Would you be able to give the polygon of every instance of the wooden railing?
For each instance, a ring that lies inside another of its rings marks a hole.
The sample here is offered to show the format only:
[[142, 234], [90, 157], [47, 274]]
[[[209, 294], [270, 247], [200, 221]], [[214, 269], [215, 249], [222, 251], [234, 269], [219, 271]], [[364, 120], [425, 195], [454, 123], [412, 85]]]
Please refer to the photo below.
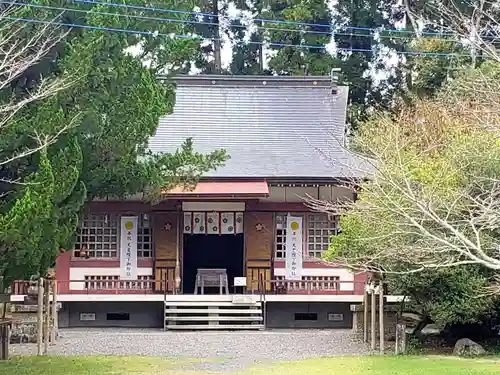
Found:
[[[153, 279], [153, 278], [133, 280], [105, 279], [88, 278], [85, 280], [69, 280], [67, 281], [57, 280], [58, 290], [59, 294], [149, 294], [154, 293], [175, 294], [177, 291], [174, 271], [164, 272], [164, 279]], [[314, 278], [302, 280], [296, 280], [276, 279], [270, 280], [266, 278], [264, 273], [260, 273], [257, 280], [247, 280], [247, 293], [268, 295], [273, 294], [316, 294], [351, 295], [360, 294], [364, 289], [364, 281], [349, 281]], [[27, 295], [28, 288], [31, 283], [28, 281], [15, 281], [12, 286], [12, 295]]]
[[[59, 294], [146, 294], [153, 293], [155, 280], [151, 279], [126, 280], [106, 279], [92, 279], [88, 278], [85, 280], [57, 280], [57, 289]], [[29, 281], [14, 281], [12, 288], [12, 295], [27, 295]]]
[[250, 292], [262, 294], [315, 294], [352, 295], [357, 293], [357, 291], [364, 287], [365, 282], [363, 281], [321, 280], [316, 279], [302, 280], [289, 280], [283, 279], [267, 280], [263, 280], [252, 282], [252, 285], [248, 288]]
[[28, 289], [30, 285], [30, 281], [22, 280], [18, 280], [20, 281], [14, 281], [11, 288], [11, 294], [16, 295], [27, 295], [28, 293]]

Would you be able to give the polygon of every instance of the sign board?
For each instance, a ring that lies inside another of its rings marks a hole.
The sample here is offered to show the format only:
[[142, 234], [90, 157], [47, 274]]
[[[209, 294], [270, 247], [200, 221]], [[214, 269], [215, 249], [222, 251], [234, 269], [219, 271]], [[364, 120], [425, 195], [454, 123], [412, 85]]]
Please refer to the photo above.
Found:
[[80, 313], [80, 321], [95, 321], [96, 319], [95, 313]]
[[288, 214], [286, 225], [286, 239], [285, 246], [286, 244], [285, 264], [286, 272], [285, 276], [287, 280], [302, 280], [303, 254], [303, 217], [295, 217]]
[[234, 277], [234, 286], [237, 287], [246, 287], [247, 282], [247, 278], [245, 277]]
[[328, 313], [328, 321], [343, 321], [344, 319], [344, 318], [343, 314], [335, 313]]
[[253, 296], [249, 295], [233, 295], [232, 300], [233, 303], [236, 304], [251, 304], [256, 302]]
[[120, 280], [137, 280], [137, 248], [138, 216], [121, 216], [120, 235]]

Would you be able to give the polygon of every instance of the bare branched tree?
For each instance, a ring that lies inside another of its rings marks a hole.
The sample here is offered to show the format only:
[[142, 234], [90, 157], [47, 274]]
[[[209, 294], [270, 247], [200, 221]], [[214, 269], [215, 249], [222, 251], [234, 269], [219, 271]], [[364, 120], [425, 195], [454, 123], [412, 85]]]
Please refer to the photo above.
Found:
[[[495, 271], [500, 269], [500, 55], [498, 47], [500, 39], [500, 1], [478, 0], [470, 3], [467, 14], [453, 1], [434, 6], [441, 16], [442, 22], [454, 36], [472, 49], [473, 60], [480, 54], [489, 61], [480, 69], [474, 69], [447, 85], [435, 98], [402, 108], [398, 115], [380, 114], [369, 123], [365, 124], [357, 135], [354, 144], [368, 156], [358, 169], [351, 163], [345, 167], [359, 175], [369, 167], [368, 180], [350, 179], [352, 188], [359, 193], [356, 200], [340, 202], [328, 202], [308, 197], [306, 204], [314, 210], [342, 217], [342, 235], [335, 238], [328, 258], [330, 262], [360, 271], [371, 271], [379, 273], [411, 273], [470, 264], [476, 264]], [[421, 22], [423, 16], [412, 14], [411, 23]], [[329, 159], [325, 150], [317, 150], [324, 159]], [[411, 11], [406, 1], [406, 12]], [[340, 163], [331, 158], [330, 163]]]
[[[43, 59], [47, 57], [66, 36], [70, 30], [62, 30], [56, 22], [57, 18], [46, 20], [38, 20], [35, 24], [18, 17], [19, 6], [15, 4], [3, 8], [0, 12], [0, 93], [3, 93], [3, 99], [0, 103], [0, 137], [8, 131], [9, 124], [22, 109], [35, 102], [48, 98], [67, 88], [75, 82], [71, 77], [51, 78], [39, 77], [33, 87], [23, 87], [21, 94], [12, 88], [30, 71], [34, 69]], [[5, 155], [0, 158], [0, 169], [15, 161], [38, 152], [56, 141], [58, 137], [72, 125], [71, 121], [61, 128], [48, 133], [39, 129], [32, 129], [34, 146], [23, 149], [10, 155]]]
[[472, 61], [472, 65], [475, 66], [478, 58], [487, 58], [500, 62], [500, 2], [497, 0], [472, 0], [464, 2], [462, 1], [453, 0], [444, 2], [443, 1], [429, 2], [426, 6], [428, 10], [428, 16], [417, 14], [410, 8], [409, 2], [405, 1], [405, 7], [407, 15], [413, 26], [418, 28], [418, 24], [424, 24], [440, 30], [447, 35], [452, 35], [454, 39], [461, 42], [470, 49]]
[[[451, 108], [440, 100], [430, 102], [421, 102], [415, 107], [403, 110], [397, 119], [382, 115], [374, 121], [374, 127], [368, 126], [356, 141], [377, 161], [373, 165], [376, 171], [368, 182], [363, 182], [358, 201], [341, 204], [311, 199], [307, 202], [313, 209], [335, 215], [348, 215], [350, 229], [358, 232], [346, 236], [348, 242], [339, 244], [340, 252], [335, 255], [334, 262], [355, 269], [382, 272], [417, 272], [425, 269], [448, 267], [469, 264], [479, 264], [494, 270], [500, 270], [500, 143], [500, 126], [493, 127], [490, 114], [486, 113], [487, 121], [481, 121], [481, 112], [475, 111], [474, 116], [462, 116], [461, 111]], [[498, 92], [490, 103], [500, 103]], [[467, 103], [471, 109], [475, 109], [475, 103]], [[499, 105], [491, 111], [496, 111], [498, 121]], [[353, 187], [360, 183], [353, 181]]]

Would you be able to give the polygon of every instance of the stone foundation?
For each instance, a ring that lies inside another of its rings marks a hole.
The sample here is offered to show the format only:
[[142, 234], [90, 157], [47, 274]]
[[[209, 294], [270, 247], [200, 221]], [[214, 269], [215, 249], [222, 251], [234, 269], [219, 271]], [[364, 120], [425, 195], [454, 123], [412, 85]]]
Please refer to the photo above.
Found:
[[[394, 305], [386, 305], [384, 308], [384, 332], [385, 340], [390, 341], [395, 341], [396, 335], [396, 325], [398, 322], [397, 314], [398, 314], [399, 307]], [[364, 307], [362, 304], [350, 305], [353, 316], [353, 332], [363, 337], [364, 317]], [[371, 305], [368, 308], [368, 336], [371, 337]], [[376, 336], [378, 341], [379, 335], [379, 314], [378, 307], [377, 305], [376, 322]]]

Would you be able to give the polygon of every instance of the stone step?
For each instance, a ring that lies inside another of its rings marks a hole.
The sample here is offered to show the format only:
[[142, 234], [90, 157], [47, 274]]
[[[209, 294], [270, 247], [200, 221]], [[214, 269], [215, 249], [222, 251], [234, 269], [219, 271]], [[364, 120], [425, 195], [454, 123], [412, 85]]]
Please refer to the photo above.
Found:
[[201, 322], [206, 321], [263, 321], [263, 316], [167, 316], [165, 321], [197, 321]]
[[264, 329], [264, 324], [252, 324], [230, 325], [178, 325], [170, 324], [166, 326], [166, 329], [171, 330], [260, 330]]
[[166, 314], [225, 314], [262, 314], [262, 310], [260, 308], [254, 308], [253, 307], [246, 309], [230, 309], [224, 308], [220, 309], [214, 308], [201, 309], [197, 308], [190, 309], [168, 308], [165, 310]]
[[261, 302], [238, 303], [236, 304], [232, 302], [226, 301], [227, 302], [222, 301], [218, 302], [214, 301], [165, 301], [165, 305], [166, 307], [170, 306], [175, 307], [180, 306], [184, 306], [211, 307], [215, 306], [216, 307], [221, 306], [228, 307], [226, 306], [243, 307], [261, 307]]

